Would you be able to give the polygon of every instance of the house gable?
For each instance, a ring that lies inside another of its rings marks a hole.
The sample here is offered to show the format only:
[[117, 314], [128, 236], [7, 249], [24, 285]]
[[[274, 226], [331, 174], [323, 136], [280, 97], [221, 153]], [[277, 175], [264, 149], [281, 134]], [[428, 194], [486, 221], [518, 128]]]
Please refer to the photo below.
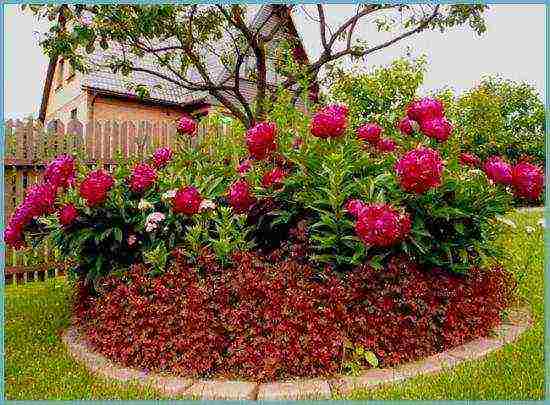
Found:
[[[127, 88], [128, 80], [119, 74], [112, 73], [106, 66], [99, 67], [103, 58], [108, 57], [98, 50], [98, 54], [91, 57], [98, 67], [93, 69], [88, 74], [79, 74], [73, 85], [58, 89], [58, 77], [60, 66], [58, 58], [51, 58], [46, 77], [40, 110], [39, 118], [42, 122], [58, 110], [65, 116], [75, 109], [74, 104], [83, 103], [83, 108], [90, 104], [88, 93], [110, 95], [136, 100], [136, 94]], [[296, 39], [303, 52], [303, 45], [298, 35], [288, 7], [283, 5], [262, 5], [256, 14], [251, 24], [254, 28], [262, 25], [263, 35], [269, 35], [276, 26], [285, 18], [286, 22], [283, 30], [275, 36], [275, 40], [268, 51], [268, 84], [274, 85], [285, 78], [276, 73], [274, 60], [276, 41], [289, 36]], [[155, 85], [162, 80], [146, 73], [138, 72], [131, 77], [131, 81], [149, 85], [152, 89], [148, 102], [161, 105], [186, 106], [217, 104], [216, 100], [204, 92], [189, 92], [170, 83], [163, 83], [160, 87]], [[255, 83], [244, 76], [241, 80], [241, 86], [246, 99], [250, 101], [255, 97]], [[217, 70], [223, 75], [223, 68], [213, 61], [208, 65], [212, 72]], [[248, 59], [248, 71], [254, 71], [253, 57]], [[145, 58], [141, 58], [138, 63], [143, 64], [152, 63]], [[151, 65], [152, 70], [160, 67]], [[122, 50], [113, 49], [114, 53]], [[247, 72], [247, 65], [242, 72]]]

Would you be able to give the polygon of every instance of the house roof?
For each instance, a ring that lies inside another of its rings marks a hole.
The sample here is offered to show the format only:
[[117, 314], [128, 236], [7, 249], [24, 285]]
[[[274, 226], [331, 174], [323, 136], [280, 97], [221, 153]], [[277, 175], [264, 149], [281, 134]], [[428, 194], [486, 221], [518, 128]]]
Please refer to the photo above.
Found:
[[[146, 101], [181, 106], [206, 102], [211, 102], [211, 96], [205, 91], [189, 91], [176, 84], [145, 72], [132, 72], [127, 76], [117, 73], [113, 73], [109, 66], [109, 61], [113, 58], [119, 57], [124, 50], [121, 45], [116, 44], [105, 50], [99, 48], [90, 55], [88, 62], [89, 71], [82, 76], [82, 88], [99, 93], [110, 94], [132, 98], [138, 97], [134, 85], [143, 85], [148, 87], [149, 91]], [[58, 57], [51, 57], [49, 63], [39, 115], [39, 120], [44, 121], [55, 69]], [[167, 68], [159, 65], [153, 55], [147, 55], [141, 58], [136, 57], [133, 61], [134, 65], [143, 69], [161, 72], [169, 78], [177, 79]], [[272, 14], [272, 7], [287, 7], [283, 5], [262, 5], [254, 16], [250, 24], [255, 27], [265, 24], [263, 29], [270, 30], [271, 25], [267, 20]], [[226, 73], [218, 58], [212, 55], [206, 62], [211, 72], [215, 77]], [[291, 17], [289, 29], [301, 40]], [[191, 80], [199, 74], [190, 69], [189, 76]], [[162, 42], [164, 46], [170, 45], [169, 41]], [[224, 43], [223, 39], [220, 44]]]

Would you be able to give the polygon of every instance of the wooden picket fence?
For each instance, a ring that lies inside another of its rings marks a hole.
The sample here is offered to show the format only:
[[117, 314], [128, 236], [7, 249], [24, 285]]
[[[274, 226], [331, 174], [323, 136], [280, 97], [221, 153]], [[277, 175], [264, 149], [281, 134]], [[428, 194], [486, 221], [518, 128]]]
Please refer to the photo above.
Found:
[[[31, 120], [23, 121], [14, 121], [10, 120], [5, 123], [4, 186], [4, 223], [6, 224], [17, 205], [22, 201], [27, 189], [40, 181], [46, 164], [54, 157], [63, 153], [76, 154], [88, 164], [101, 163], [107, 169], [111, 170], [116, 163], [115, 158], [119, 152], [124, 157], [142, 157], [150, 155], [156, 148], [163, 146], [174, 146], [176, 142], [176, 123], [172, 121], [126, 121], [106, 120], [90, 122], [85, 125], [75, 120], [69, 122], [65, 125], [59, 122], [56, 128], [45, 128], [40, 122]], [[23, 282], [51, 277], [65, 272], [53, 246], [41, 246], [40, 248], [16, 250], [6, 247], [5, 254], [5, 275], [6, 283]], [[199, 124], [198, 139], [208, 131], [227, 132], [228, 128], [223, 125], [214, 128]]]

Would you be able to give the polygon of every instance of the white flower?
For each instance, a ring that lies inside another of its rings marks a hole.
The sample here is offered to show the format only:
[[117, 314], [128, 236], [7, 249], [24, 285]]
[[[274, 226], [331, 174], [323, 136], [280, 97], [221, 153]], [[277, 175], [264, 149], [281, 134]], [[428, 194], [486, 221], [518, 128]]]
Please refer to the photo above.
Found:
[[208, 210], [212, 210], [216, 208], [217, 205], [211, 200], [203, 200], [200, 205], [199, 210], [201, 212]]
[[155, 230], [158, 226], [160, 222], [161, 222], [165, 219], [166, 215], [160, 212], [155, 212], [150, 214], [149, 214], [145, 222], [145, 228], [146, 232], [151, 232]]
[[515, 229], [517, 227], [516, 223], [509, 219], [505, 218], [501, 216], [496, 216], [496, 219], [501, 222]]
[[175, 197], [177, 192], [177, 189], [172, 189], [162, 194], [161, 198], [165, 200], [171, 199]]
[[525, 229], [525, 231], [529, 234], [533, 233], [535, 230], [536, 229], [530, 226], [526, 226]]
[[138, 209], [142, 211], [146, 211], [146, 210], [154, 208], [154, 205], [146, 200], [143, 199], [142, 198], [138, 204]]

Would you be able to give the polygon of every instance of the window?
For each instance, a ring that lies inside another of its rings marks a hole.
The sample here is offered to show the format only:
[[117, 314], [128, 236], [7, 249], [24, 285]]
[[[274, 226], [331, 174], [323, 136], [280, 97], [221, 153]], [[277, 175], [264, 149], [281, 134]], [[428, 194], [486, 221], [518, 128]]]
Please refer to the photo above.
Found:
[[71, 109], [70, 116], [71, 120], [76, 120], [77, 118], [77, 110], [76, 108], [72, 110]]
[[57, 132], [58, 128], [58, 122], [55, 118], [54, 120], [50, 121], [47, 127], [48, 130], [53, 132]]
[[58, 89], [62, 87], [64, 76], [64, 59], [60, 59], [57, 70], [57, 79], [56, 88]]

